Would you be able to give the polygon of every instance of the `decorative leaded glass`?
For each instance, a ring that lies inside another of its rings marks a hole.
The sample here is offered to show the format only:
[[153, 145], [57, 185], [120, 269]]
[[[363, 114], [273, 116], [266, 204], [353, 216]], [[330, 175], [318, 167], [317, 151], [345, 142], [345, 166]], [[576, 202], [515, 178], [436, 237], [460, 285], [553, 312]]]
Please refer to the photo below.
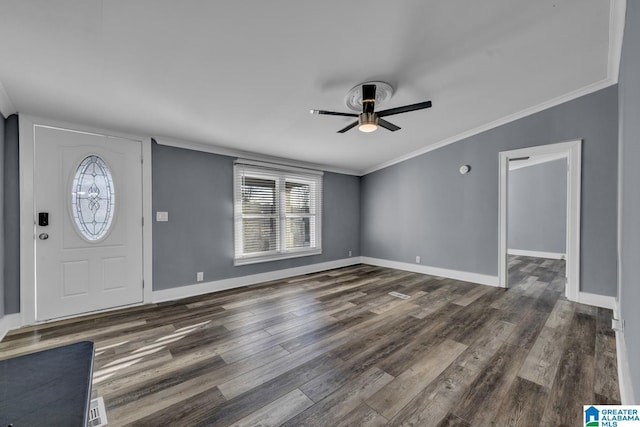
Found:
[[111, 173], [105, 162], [99, 157], [94, 154], [85, 158], [78, 167], [73, 180], [72, 189], [72, 213], [76, 226], [84, 238], [90, 241], [96, 241], [101, 239], [108, 233], [113, 220], [115, 205], [114, 185]]

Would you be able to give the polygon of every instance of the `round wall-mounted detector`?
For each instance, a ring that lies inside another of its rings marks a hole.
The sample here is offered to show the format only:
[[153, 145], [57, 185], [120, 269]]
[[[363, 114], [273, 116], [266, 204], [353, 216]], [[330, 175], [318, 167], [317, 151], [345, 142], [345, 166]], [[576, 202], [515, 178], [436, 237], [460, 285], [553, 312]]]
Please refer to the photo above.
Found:
[[471, 169], [472, 168], [468, 165], [464, 165], [459, 168], [459, 172], [464, 175], [465, 174], [467, 174]]

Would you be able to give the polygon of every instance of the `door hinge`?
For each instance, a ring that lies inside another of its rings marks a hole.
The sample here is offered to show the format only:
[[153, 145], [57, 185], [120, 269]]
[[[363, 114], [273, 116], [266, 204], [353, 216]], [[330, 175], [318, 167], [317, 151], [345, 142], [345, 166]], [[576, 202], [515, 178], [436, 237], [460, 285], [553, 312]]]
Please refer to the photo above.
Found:
[[143, 279], [142, 282], [142, 287], [144, 290], [145, 283]]
[[142, 226], [144, 226], [144, 216], [143, 218], [142, 216], [141, 221]]
[[143, 155], [141, 155], [140, 160], [141, 160], [141, 164], [143, 164], [144, 159]]
[[617, 332], [624, 332], [625, 325], [625, 321], [624, 319], [620, 319], [612, 318], [612, 322], [611, 329], [612, 329]]

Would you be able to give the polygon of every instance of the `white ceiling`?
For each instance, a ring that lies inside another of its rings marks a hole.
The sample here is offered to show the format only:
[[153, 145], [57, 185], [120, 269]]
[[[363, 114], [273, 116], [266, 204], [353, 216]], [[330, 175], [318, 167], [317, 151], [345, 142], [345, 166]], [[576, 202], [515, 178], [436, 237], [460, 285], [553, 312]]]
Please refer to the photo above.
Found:
[[[364, 0], [217, 1], [197, 0], [0, 0], [0, 82], [17, 112], [138, 135], [188, 141], [296, 160], [354, 173], [366, 172], [494, 124], [518, 117], [561, 99], [614, 83], [617, 79], [615, 34], [620, 32], [615, 16], [616, 0], [427, 0], [380, 1]], [[383, 109], [432, 99], [433, 108], [387, 118], [403, 129], [394, 133], [381, 129], [369, 135], [353, 130], [341, 135], [335, 132], [350, 122], [348, 118], [310, 115], [309, 108], [347, 111], [343, 97], [355, 84], [371, 80], [388, 81], [396, 90]]]

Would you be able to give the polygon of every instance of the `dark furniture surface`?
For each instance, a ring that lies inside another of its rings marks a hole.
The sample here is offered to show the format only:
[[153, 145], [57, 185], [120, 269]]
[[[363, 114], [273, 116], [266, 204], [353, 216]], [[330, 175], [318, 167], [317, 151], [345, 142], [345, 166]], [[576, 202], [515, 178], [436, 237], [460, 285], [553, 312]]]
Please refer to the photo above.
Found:
[[0, 427], [12, 425], [16, 427], [27, 426], [86, 426], [91, 393], [91, 388], [94, 354], [94, 344], [90, 340], [76, 343], [0, 361]]

